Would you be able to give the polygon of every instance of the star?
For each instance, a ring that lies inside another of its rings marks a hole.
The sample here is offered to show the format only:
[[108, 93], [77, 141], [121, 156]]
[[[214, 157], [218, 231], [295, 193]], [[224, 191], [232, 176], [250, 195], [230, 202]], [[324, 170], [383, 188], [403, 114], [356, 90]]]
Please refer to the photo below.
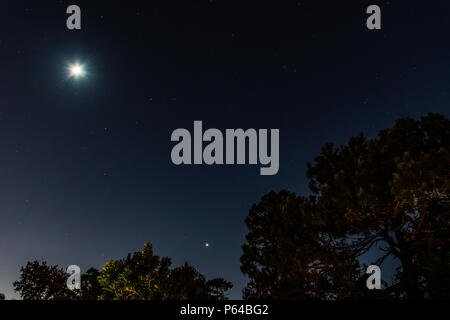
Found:
[[209, 243], [205, 243], [205, 247], [209, 247]]

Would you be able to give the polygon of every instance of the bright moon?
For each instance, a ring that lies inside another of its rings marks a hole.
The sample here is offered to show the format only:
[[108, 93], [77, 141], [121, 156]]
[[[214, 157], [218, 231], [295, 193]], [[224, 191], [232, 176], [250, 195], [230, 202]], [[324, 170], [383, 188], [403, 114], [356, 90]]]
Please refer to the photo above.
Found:
[[77, 63], [69, 66], [70, 74], [71, 77], [78, 78], [84, 75], [84, 66]]

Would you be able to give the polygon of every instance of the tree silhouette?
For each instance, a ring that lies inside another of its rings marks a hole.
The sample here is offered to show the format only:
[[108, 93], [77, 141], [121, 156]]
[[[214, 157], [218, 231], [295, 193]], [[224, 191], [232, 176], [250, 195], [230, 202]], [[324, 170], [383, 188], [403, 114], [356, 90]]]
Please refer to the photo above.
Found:
[[314, 199], [301, 197], [287, 191], [282, 191], [278, 193], [272, 192], [264, 196], [260, 202], [252, 207], [246, 221], [249, 232], [246, 236], [247, 243], [243, 247], [243, 254], [241, 258], [241, 269], [243, 273], [248, 275], [251, 281], [244, 291], [244, 298], [251, 299], [271, 298], [276, 299], [319, 299], [342, 298], [347, 297], [349, 292], [355, 293], [361, 291], [360, 268], [357, 259], [347, 251], [343, 240], [334, 239], [332, 233], [326, 230], [323, 221], [316, 211]]
[[5, 295], [2, 293], [0, 293], [0, 300], [5, 300]]
[[246, 221], [249, 230], [241, 259], [241, 269], [251, 280], [244, 292], [244, 297], [293, 298], [325, 298], [329, 297], [340, 298], [366, 296], [368, 290], [364, 290], [362, 269], [356, 259], [373, 248], [378, 247], [379, 256], [374, 263], [380, 266], [387, 257], [395, 257], [400, 262], [395, 281], [383, 294], [398, 298], [441, 298], [450, 296], [450, 209], [449, 198], [450, 176], [450, 121], [441, 115], [429, 114], [417, 121], [409, 118], [403, 118], [396, 121], [393, 127], [380, 131], [377, 138], [367, 139], [361, 135], [351, 138], [346, 145], [335, 148], [330, 144], [326, 144], [313, 164], [308, 164], [307, 176], [310, 181], [311, 197], [303, 198], [287, 192], [271, 193], [263, 197], [260, 203], [252, 207]]
[[14, 282], [13, 285], [16, 290], [24, 300], [67, 300], [76, 298], [76, 293], [68, 289], [66, 283], [68, 277], [64, 271], [57, 266], [49, 266], [45, 261], [41, 263], [37, 261], [28, 262], [26, 266], [21, 268], [20, 280]]
[[168, 298], [175, 300], [211, 300], [209, 299], [218, 300], [226, 300], [225, 292], [232, 288], [232, 283], [219, 278], [208, 280], [193, 267], [185, 263], [183, 266], [172, 269], [170, 273], [169, 278], [165, 286], [165, 289], [168, 293]]
[[97, 300], [101, 293], [101, 289], [100, 285], [98, 281], [98, 277], [100, 273], [97, 269], [93, 268], [89, 268], [86, 273], [81, 275], [81, 292], [79, 292], [80, 299], [85, 300]]
[[174, 299], [178, 300], [193, 299], [225, 299], [225, 292], [232, 287], [231, 283], [222, 279], [215, 279], [206, 281], [205, 277], [196, 271], [193, 267], [186, 264], [181, 267], [170, 269], [171, 264], [171, 260], [166, 257], [161, 258], [153, 253], [152, 245], [147, 243], [144, 246], [142, 251], [129, 255], [124, 259], [118, 261], [114, 260], [109, 261], [102, 270], [98, 278], [102, 293], [99, 299], [110, 300], [165, 300]]
[[50, 266], [43, 262], [34, 261], [21, 268], [20, 280], [14, 282], [14, 287], [23, 299], [28, 300], [151, 300], [221, 299], [226, 299], [225, 293], [232, 287], [231, 283], [220, 278], [208, 280], [193, 267], [186, 263], [181, 267], [170, 269], [171, 263], [169, 258], [154, 255], [151, 244], [146, 243], [142, 251], [134, 253], [121, 260], [110, 260], [100, 271], [91, 267], [86, 273], [81, 275], [81, 289], [72, 291], [68, 289], [66, 284], [68, 276], [65, 271], [57, 266]]

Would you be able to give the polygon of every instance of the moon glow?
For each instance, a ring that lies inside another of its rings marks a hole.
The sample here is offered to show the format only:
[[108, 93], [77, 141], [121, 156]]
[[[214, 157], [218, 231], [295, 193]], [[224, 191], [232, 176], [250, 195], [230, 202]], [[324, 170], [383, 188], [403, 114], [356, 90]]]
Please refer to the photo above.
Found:
[[85, 75], [84, 66], [78, 63], [76, 63], [69, 66], [69, 71], [70, 77], [77, 78], [81, 77]]

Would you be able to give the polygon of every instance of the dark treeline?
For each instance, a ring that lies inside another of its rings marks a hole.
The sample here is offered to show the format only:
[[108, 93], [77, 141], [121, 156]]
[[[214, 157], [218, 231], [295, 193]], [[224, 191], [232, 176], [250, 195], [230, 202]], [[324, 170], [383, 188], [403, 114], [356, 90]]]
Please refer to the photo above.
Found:
[[[397, 120], [394, 126], [381, 131], [375, 139], [366, 139], [362, 134], [351, 138], [346, 145], [336, 148], [327, 143], [312, 164], [308, 164], [307, 176], [312, 195], [308, 197], [299, 196], [287, 191], [269, 193], [257, 204], [252, 207], [246, 221], [249, 230], [241, 259], [241, 269], [251, 280], [244, 291], [244, 298], [300, 299], [305, 298], [332, 299], [361, 298], [414, 299], [431, 298], [450, 298], [450, 207], [449, 200], [450, 178], [450, 121], [442, 115], [430, 114], [418, 120], [404, 118]], [[367, 290], [365, 268], [358, 259], [369, 250], [372, 256], [378, 253], [378, 257], [372, 262], [383, 269], [383, 263], [388, 257], [397, 259], [400, 267], [395, 270], [395, 280], [380, 290]]]
[[23, 299], [36, 300], [188, 300], [200, 300], [215, 299], [222, 300], [226, 298], [225, 293], [232, 287], [231, 283], [220, 278], [208, 280], [193, 267], [186, 263], [179, 267], [171, 268], [171, 260], [165, 256], [161, 258], [154, 254], [151, 244], [146, 243], [141, 252], [136, 252], [121, 260], [111, 260], [99, 271], [94, 268], [89, 269], [86, 273], [81, 275], [81, 289], [70, 290], [66, 284], [68, 277], [65, 271], [57, 266], [48, 266], [45, 262], [41, 263], [37, 261], [31, 262], [21, 269], [20, 279], [14, 283], [14, 287]]
[[[347, 144], [337, 147], [327, 143], [307, 170], [311, 195], [307, 197], [297, 195], [289, 191], [271, 192], [251, 207], [246, 223], [248, 229], [241, 259], [241, 271], [251, 279], [243, 292], [244, 299], [419, 299], [450, 298], [450, 121], [444, 116], [430, 113], [419, 120], [408, 118], [397, 119], [393, 127], [381, 130], [376, 138], [368, 139], [361, 135], [350, 138]], [[177, 299], [224, 299], [232, 284], [224, 279], [208, 280], [189, 264], [171, 269], [171, 260], [154, 255], [151, 244], [146, 244], [142, 250], [121, 260], [110, 260], [100, 271], [92, 268], [82, 275], [82, 289], [73, 291], [66, 288], [67, 273], [60, 268], [35, 261], [21, 268], [20, 279], [14, 283], [15, 290], [25, 299], [98, 299], [102, 300], [121, 299], [164, 300]], [[360, 257], [368, 252], [376, 257], [372, 263], [382, 267], [386, 258], [395, 258], [399, 263], [393, 283], [384, 282], [382, 290], [367, 290], [365, 266], [360, 264]]]

